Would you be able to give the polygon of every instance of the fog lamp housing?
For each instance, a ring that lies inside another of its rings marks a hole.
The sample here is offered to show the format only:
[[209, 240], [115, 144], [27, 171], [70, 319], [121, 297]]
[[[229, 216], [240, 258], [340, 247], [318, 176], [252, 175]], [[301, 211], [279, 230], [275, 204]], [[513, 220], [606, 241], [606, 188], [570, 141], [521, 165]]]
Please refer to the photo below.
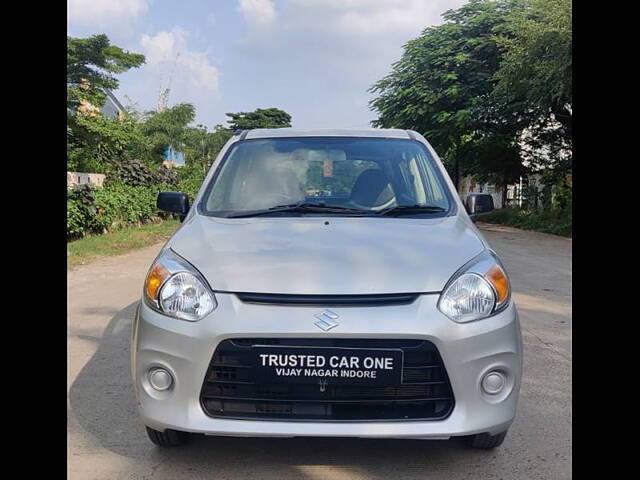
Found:
[[502, 372], [495, 370], [490, 371], [483, 376], [481, 382], [481, 386], [484, 392], [490, 395], [496, 395], [502, 392], [505, 387], [507, 383], [505, 376]]
[[171, 388], [173, 384], [173, 377], [170, 372], [165, 369], [160, 367], [157, 367], [149, 370], [148, 377], [149, 383], [152, 388], [158, 391], [165, 391]]

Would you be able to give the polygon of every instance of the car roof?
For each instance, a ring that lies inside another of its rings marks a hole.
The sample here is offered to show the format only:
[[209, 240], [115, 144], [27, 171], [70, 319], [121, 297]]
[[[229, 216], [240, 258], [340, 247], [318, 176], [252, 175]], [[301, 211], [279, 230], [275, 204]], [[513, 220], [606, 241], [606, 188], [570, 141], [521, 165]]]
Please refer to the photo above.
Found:
[[244, 137], [246, 139], [271, 138], [300, 137], [359, 137], [382, 138], [395, 138], [410, 139], [411, 137], [407, 130], [395, 129], [377, 129], [373, 128], [353, 129], [321, 129], [305, 130], [289, 128], [278, 128], [274, 129], [253, 129], [248, 131]]

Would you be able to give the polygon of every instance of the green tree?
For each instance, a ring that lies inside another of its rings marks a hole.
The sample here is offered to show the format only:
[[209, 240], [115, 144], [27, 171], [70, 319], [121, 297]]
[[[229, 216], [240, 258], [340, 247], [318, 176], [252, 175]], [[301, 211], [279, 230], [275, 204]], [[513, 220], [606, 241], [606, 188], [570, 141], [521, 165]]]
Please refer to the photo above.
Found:
[[79, 38], [67, 37], [67, 108], [74, 112], [80, 104], [81, 100], [86, 100], [98, 107], [104, 105], [106, 89], [115, 90], [119, 84], [117, 79], [114, 75], [142, 65], [145, 61], [145, 56], [141, 54], [131, 53], [111, 44], [109, 39], [104, 33], [86, 38]]
[[126, 52], [119, 47], [112, 45], [106, 35], [102, 34], [86, 38], [67, 37], [67, 162], [70, 170], [106, 173], [108, 160], [124, 156], [137, 157], [143, 155], [147, 148], [147, 143], [134, 120], [126, 118], [122, 121], [108, 119], [96, 113], [92, 115], [80, 114], [77, 110], [83, 100], [99, 108], [105, 103], [106, 90], [118, 88], [118, 80], [114, 75], [142, 65], [145, 60], [144, 55]]
[[530, 169], [543, 174], [543, 182], [549, 191], [552, 186], [563, 195], [555, 195], [561, 200], [559, 204], [570, 205], [571, 189], [569, 175], [572, 170], [572, 34], [571, 0], [526, 0], [525, 8], [512, 12], [505, 26], [506, 35], [500, 35], [497, 40], [503, 52], [500, 68], [495, 75], [497, 85], [491, 97], [494, 102], [505, 106], [504, 111], [525, 112], [528, 122], [522, 139], [525, 159]]
[[123, 157], [138, 158], [145, 158], [149, 147], [148, 140], [143, 136], [137, 123], [128, 117], [121, 121], [107, 118], [99, 115], [95, 117], [73, 115], [68, 117], [67, 134], [67, 165], [69, 170], [84, 172], [106, 173], [109, 161]]
[[213, 160], [233, 133], [230, 129], [225, 128], [220, 125], [216, 125], [213, 131], [208, 131], [206, 126], [202, 125], [197, 125], [186, 129], [184, 140], [185, 163], [196, 166], [205, 173], [211, 165]]
[[525, 8], [516, 10], [509, 15], [504, 32], [497, 40], [504, 52], [500, 67], [494, 76], [498, 81], [493, 97], [502, 102], [510, 103], [537, 113], [543, 117], [551, 114], [564, 128], [567, 136], [571, 136], [572, 124], [572, 35], [571, 0], [528, 0], [525, 4]]
[[230, 118], [227, 122], [231, 130], [243, 129], [266, 128], [276, 128], [291, 127], [291, 116], [286, 112], [277, 108], [270, 108], [266, 109], [257, 109], [252, 112], [226, 113]]
[[158, 164], [162, 163], [164, 150], [170, 146], [181, 152], [184, 148], [187, 135], [187, 126], [195, 119], [195, 109], [193, 105], [188, 103], [183, 103], [159, 112], [146, 112], [146, 118], [141, 125], [141, 132], [149, 141], [151, 156], [151, 163]]
[[527, 172], [522, 163], [522, 158], [520, 150], [520, 146], [514, 137], [491, 132], [487, 134], [477, 134], [465, 140], [460, 152], [460, 157], [464, 166], [463, 174], [472, 175], [477, 181], [491, 183], [502, 186], [502, 204], [506, 205], [507, 195], [506, 186], [518, 181], [520, 176]]
[[402, 58], [393, 65], [391, 73], [368, 90], [379, 95], [370, 104], [379, 116], [372, 124], [377, 127], [414, 129], [422, 133], [441, 154], [457, 185], [460, 173], [460, 162], [463, 157], [476, 156], [481, 152], [471, 153], [478, 143], [477, 139], [498, 136], [515, 137], [518, 127], [514, 122], [504, 121], [495, 105], [489, 105], [489, 99], [495, 85], [494, 76], [500, 65], [501, 55], [496, 36], [504, 27], [510, 13], [521, 7], [520, 0], [473, 0], [456, 10], [450, 10], [444, 13], [445, 24], [425, 29], [419, 37], [406, 43]]

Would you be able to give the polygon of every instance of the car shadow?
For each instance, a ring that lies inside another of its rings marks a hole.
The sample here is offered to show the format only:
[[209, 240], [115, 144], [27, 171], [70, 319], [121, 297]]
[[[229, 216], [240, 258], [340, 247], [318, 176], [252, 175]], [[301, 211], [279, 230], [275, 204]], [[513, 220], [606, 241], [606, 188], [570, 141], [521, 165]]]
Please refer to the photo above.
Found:
[[460, 438], [447, 441], [305, 437], [289, 438], [253, 438], [193, 436], [188, 446], [164, 449], [153, 446], [146, 436], [144, 428], [139, 422], [130, 372], [130, 330], [137, 303], [133, 302], [113, 317], [97, 342], [97, 350], [79, 373], [69, 390], [70, 426], [76, 439], [72, 444], [91, 444], [136, 461], [135, 463], [147, 469], [172, 468], [172, 474], [164, 474], [161, 478], [177, 478], [175, 472], [181, 471], [188, 475], [218, 471], [220, 477], [245, 478], [283, 478], [289, 476], [296, 478], [322, 478], [328, 474], [333, 478], [389, 478], [403, 472], [403, 478], [431, 478], [438, 472], [448, 479], [452, 468], [460, 474], [473, 471], [480, 463], [484, 464], [482, 473], [492, 472], [499, 476], [501, 469], [495, 462], [495, 458], [508, 454], [502, 449], [491, 452], [473, 450], [466, 446]]

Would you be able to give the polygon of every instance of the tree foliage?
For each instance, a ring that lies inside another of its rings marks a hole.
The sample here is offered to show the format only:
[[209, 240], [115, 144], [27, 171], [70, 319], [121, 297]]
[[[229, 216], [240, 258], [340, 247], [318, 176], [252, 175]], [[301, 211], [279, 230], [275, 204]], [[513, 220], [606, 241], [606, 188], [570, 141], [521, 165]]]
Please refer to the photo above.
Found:
[[187, 127], [195, 118], [195, 109], [193, 105], [188, 103], [183, 103], [159, 112], [147, 112], [146, 119], [141, 125], [141, 131], [144, 136], [149, 139], [150, 145], [152, 162], [158, 164], [162, 162], [163, 157], [163, 153], [168, 146], [180, 150], [184, 147]]
[[75, 171], [87, 172], [104, 173], [109, 161], [115, 158], [144, 158], [149, 148], [149, 143], [140, 130], [137, 123], [127, 118], [121, 121], [98, 116], [81, 116], [73, 115], [68, 117], [67, 136], [68, 169]]
[[[368, 90], [378, 96], [369, 103], [379, 116], [372, 124], [377, 127], [414, 129], [424, 134], [439, 152], [456, 181], [459, 173], [471, 173], [502, 185], [513, 182], [524, 171], [522, 145], [524, 136], [530, 148], [527, 167], [539, 165], [569, 166], [571, 94], [571, 39], [570, 0], [471, 0], [460, 8], [445, 12], [443, 24], [425, 29], [420, 36], [406, 43], [401, 59], [393, 65], [390, 73]], [[539, 155], [541, 146], [546, 147], [546, 155]]]
[[571, 0], [531, 0], [525, 3], [526, 8], [514, 11], [510, 16], [505, 29], [507, 34], [499, 36], [498, 41], [504, 52], [500, 66], [495, 76], [498, 81], [494, 94], [494, 98], [507, 103], [523, 103], [525, 108], [545, 116], [550, 112], [571, 134], [572, 77], [572, 49]]
[[226, 113], [230, 118], [227, 122], [231, 130], [242, 129], [267, 128], [276, 128], [291, 127], [291, 116], [286, 112], [277, 108], [270, 108], [266, 109], [257, 109], [252, 112]]
[[518, 180], [520, 175], [524, 173], [519, 147], [512, 137], [503, 135], [491, 134], [493, 135], [478, 136], [463, 144], [460, 156], [465, 167], [463, 173], [473, 175], [479, 182], [487, 182], [499, 185], [506, 185]]
[[82, 100], [86, 100], [99, 107], [105, 103], [105, 89], [116, 90], [119, 84], [117, 79], [114, 75], [142, 65], [145, 61], [145, 56], [141, 54], [131, 53], [111, 44], [109, 39], [104, 33], [86, 38], [79, 38], [67, 37], [67, 107], [74, 112]]
[[512, 125], [494, 121], [487, 117], [487, 101], [495, 85], [494, 76], [500, 64], [500, 52], [495, 33], [503, 29], [508, 14], [520, 6], [517, 0], [499, 1], [472, 0], [458, 9], [444, 12], [445, 24], [425, 29], [419, 37], [406, 43], [403, 57], [394, 64], [390, 74], [372, 86], [370, 91], [380, 95], [371, 102], [372, 108], [378, 112], [378, 118], [373, 122], [374, 126], [392, 128], [410, 128], [422, 132], [438, 151], [442, 152], [445, 161], [457, 177], [457, 165], [463, 152], [471, 150], [479, 134], [483, 143], [488, 135], [509, 135]]
[[220, 125], [216, 125], [212, 131], [208, 131], [207, 127], [203, 125], [196, 125], [198, 126], [188, 128], [185, 133], [184, 148], [185, 160], [188, 165], [196, 166], [205, 173], [211, 165], [214, 158], [233, 134], [231, 130], [225, 128]]
[[103, 106], [106, 96], [106, 90], [118, 88], [118, 80], [114, 75], [142, 65], [145, 60], [144, 55], [127, 52], [111, 43], [106, 35], [101, 34], [86, 38], [67, 37], [67, 140], [68, 168], [72, 170], [105, 173], [108, 159], [123, 157], [141, 157], [148, 148], [146, 140], [141, 133], [136, 122], [131, 119], [114, 120], [98, 115], [80, 115], [77, 110], [83, 100], [97, 107]]
[[506, 28], [508, 35], [502, 35], [498, 39], [503, 55], [499, 70], [495, 76], [497, 84], [492, 96], [494, 102], [505, 106], [505, 110], [524, 112], [528, 120], [521, 139], [524, 159], [530, 170], [543, 173], [543, 182], [548, 185], [556, 185], [561, 192], [566, 192], [569, 187], [567, 176], [572, 170], [572, 51], [571, 0], [528, 0], [523, 8], [510, 15]]

